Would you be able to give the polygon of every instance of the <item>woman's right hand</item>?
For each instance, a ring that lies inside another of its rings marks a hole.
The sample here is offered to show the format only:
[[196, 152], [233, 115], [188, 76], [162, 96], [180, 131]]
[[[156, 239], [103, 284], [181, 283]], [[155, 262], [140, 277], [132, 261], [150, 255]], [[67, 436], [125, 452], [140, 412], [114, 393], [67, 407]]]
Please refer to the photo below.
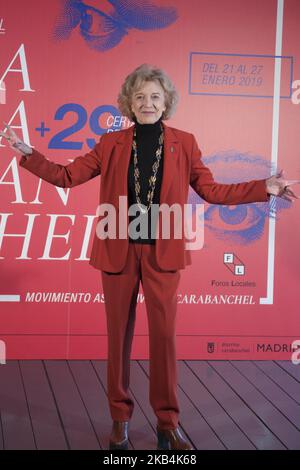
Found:
[[12, 149], [23, 155], [31, 155], [32, 153], [32, 148], [23, 142], [16, 134], [13, 130], [8, 124], [4, 122], [5, 126], [6, 129], [7, 127], [7, 132], [0, 131], [0, 135], [6, 139]]

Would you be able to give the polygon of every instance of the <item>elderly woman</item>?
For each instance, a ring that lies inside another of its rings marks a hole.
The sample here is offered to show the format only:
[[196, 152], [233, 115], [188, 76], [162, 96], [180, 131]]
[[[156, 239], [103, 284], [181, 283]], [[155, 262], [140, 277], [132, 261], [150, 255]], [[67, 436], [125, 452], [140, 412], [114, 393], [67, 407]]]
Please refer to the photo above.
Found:
[[[105, 220], [100, 204], [111, 204], [120, 216], [116, 222], [117, 235], [107, 237], [96, 230], [90, 260], [90, 264], [101, 271], [107, 322], [108, 344], [108, 365], [107, 369], [108, 401], [113, 424], [110, 439], [110, 449], [127, 449], [129, 422], [133, 414], [134, 402], [129, 393], [130, 357], [134, 331], [137, 297], [141, 280], [145, 297], [149, 329], [150, 381], [150, 402], [157, 419], [158, 449], [193, 449], [179, 430], [179, 407], [177, 395], [177, 379], [175, 337], [175, 327], [177, 300], [176, 294], [180, 278], [180, 270], [191, 263], [190, 253], [186, 248], [185, 236], [176, 239], [172, 231], [169, 237], [157, 236], [161, 229], [162, 219], [157, 212], [151, 215], [153, 205], [166, 204], [170, 206], [177, 204], [182, 208], [187, 203], [189, 184], [204, 200], [214, 204], [238, 204], [267, 201], [271, 194], [290, 200], [297, 195], [288, 187], [297, 181], [286, 181], [281, 173], [264, 180], [256, 180], [235, 184], [219, 184], [215, 182], [209, 169], [202, 163], [200, 151], [192, 134], [166, 125], [164, 121], [169, 119], [174, 112], [178, 99], [174, 85], [162, 69], [143, 64], [126, 77], [118, 99], [120, 112], [134, 122], [133, 126], [119, 131], [104, 134], [93, 150], [66, 165], [56, 164], [46, 159], [41, 153], [22, 142], [7, 124], [7, 132], [0, 133], [8, 140], [11, 147], [21, 153], [20, 165], [50, 183], [62, 187], [75, 187], [101, 174], [99, 222]], [[129, 226], [125, 236], [120, 234], [129, 221]], [[126, 197], [126, 204], [121, 208], [120, 197]], [[139, 210], [127, 212], [131, 208]]]

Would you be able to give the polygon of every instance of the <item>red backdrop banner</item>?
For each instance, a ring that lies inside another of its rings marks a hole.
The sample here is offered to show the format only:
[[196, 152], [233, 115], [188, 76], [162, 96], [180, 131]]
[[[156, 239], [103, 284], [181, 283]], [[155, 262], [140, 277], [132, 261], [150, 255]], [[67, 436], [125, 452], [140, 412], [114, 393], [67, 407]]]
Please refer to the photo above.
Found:
[[[298, 151], [300, 84], [299, 30], [300, 4], [299, 0], [188, 0], [85, 0], [39, 1], [3, 0], [0, 13], [0, 120], [9, 123], [23, 139], [53, 161], [64, 165], [89, 151], [104, 132], [115, 132], [132, 124], [117, 109], [117, 95], [126, 76], [141, 63], [150, 63], [163, 68], [175, 83], [180, 97], [177, 112], [167, 124], [194, 134], [202, 151], [204, 163], [210, 168], [218, 182], [225, 183], [261, 179], [282, 168], [289, 179], [300, 178]], [[65, 358], [69, 359], [106, 358], [107, 347], [105, 305], [100, 273], [88, 264], [94, 230], [101, 176], [71, 190], [52, 186], [18, 166], [20, 156], [7, 147], [2, 139], [0, 143], [0, 339], [8, 358]], [[290, 359], [298, 356], [300, 329], [298, 298], [299, 282], [299, 203], [271, 197], [271, 203], [257, 203], [235, 206], [210, 205], [203, 200], [190, 188], [189, 203], [204, 203], [204, 247], [192, 253], [192, 265], [182, 271], [178, 295], [177, 333], [178, 359]], [[142, 285], [139, 295], [132, 359], [148, 358], [148, 327]]]

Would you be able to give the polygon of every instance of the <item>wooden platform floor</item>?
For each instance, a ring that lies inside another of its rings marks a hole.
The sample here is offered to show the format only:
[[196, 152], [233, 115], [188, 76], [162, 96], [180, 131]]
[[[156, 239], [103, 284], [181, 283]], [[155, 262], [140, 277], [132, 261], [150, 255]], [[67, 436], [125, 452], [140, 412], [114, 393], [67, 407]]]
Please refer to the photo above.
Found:
[[[204, 450], [227, 449], [231, 450], [282, 449], [300, 449], [300, 367], [286, 361], [178, 361], [179, 382], [178, 387], [181, 429], [191, 442], [195, 449]], [[0, 449], [107, 449], [111, 423], [106, 394], [106, 361], [8, 361], [6, 365], [0, 365]], [[155, 425], [156, 418], [148, 400], [149, 378], [149, 362], [136, 360], [131, 362], [131, 394], [135, 402], [135, 407], [129, 430], [130, 449], [156, 449]]]

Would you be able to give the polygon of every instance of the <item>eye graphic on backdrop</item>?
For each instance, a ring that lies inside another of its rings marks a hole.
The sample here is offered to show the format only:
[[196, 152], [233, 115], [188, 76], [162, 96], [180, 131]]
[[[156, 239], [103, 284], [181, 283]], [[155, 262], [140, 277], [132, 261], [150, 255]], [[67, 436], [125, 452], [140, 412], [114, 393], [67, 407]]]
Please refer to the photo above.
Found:
[[[157, 6], [148, 0], [109, 0], [93, 2], [91, 1], [84, 2], [80, 0], [65, 0], [63, 10], [58, 16], [54, 34], [54, 38], [62, 40], [68, 40], [73, 29], [78, 28], [81, 34], [88, 46], [99, 51], [105, 51], [116, 46], [128, 32], [129, 29], [136, 29], [146, 31], [164, 28], [175, 22], [177, 18], [176, 8]], [[100, 9], [95, 7], [99, 5]]]
[[[290, 202], [280, 198], [273, 198], [272, 203], [264, 202], [236, 205], [221, 205], [211, 204], [204, 212], [204, 226], [217, 238], [228, 243], [246, 245], [254, 242], [260, 238], [263, 233], [266, 217], [277, 217], [281, 210], [289, 208], [291, 204]], [[266, 178], [271, 175], [272, 165], [261, 157], [247, 153], [242, 154], [236, 151], [230, 151], [219, 153], [202, 159], [204, 164], [210, 168], [214, 176], [215, 182], [227, 184]], [[203, 200], [191, 189], [188, 202], [192, 204], [199, 204]]]

